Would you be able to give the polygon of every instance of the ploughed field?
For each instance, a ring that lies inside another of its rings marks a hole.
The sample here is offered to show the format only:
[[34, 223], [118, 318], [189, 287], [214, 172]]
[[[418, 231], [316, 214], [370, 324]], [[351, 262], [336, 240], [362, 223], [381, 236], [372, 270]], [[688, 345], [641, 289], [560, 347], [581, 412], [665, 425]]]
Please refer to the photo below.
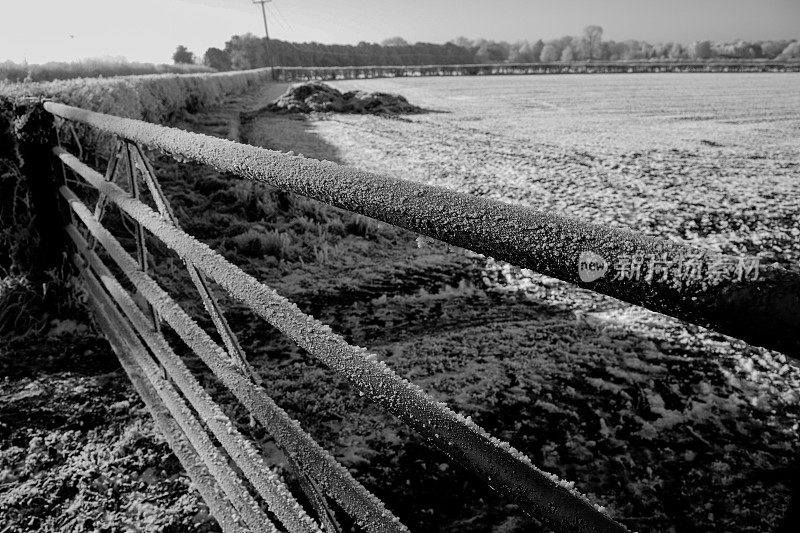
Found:
[[[185, 230], [192, 233], [355, 343], [372, 350], [397, 372], [531, 457], [537, 465], [573, 482], [634, 531], [768, 531], [783, 517], [797, 471], [800, 374], [779, 355], [598, 295], [315, 202], [154, 154], [157, 171]], [[282, 87], [272, 87], [185, 119], [181, 127], [512, 202], [737, 254], [756, 254], [764, 261], [797, 270], [800, 257], [800, 74], [649, 74], [429, 78], [338, 81], [337, 89], [397, 92], [431, 113], [391, 117], [334, 114], [274, 115], [262, 108]], [[37, 359], [49, 381], [22, 370], [4, 384], [0, 434], [9, 444], [0, 453], [0, 514], [19, 530], [139, 527], [152, 530], [215, 527], [163, 445], [108, 350], [84, 324], [57, 321], [44, 338], [76, 352], [70, 365], [55, 354]], [[414, 531], [541, 531], [533, 520], [421, 440], [238, 303], [224, 299], [232, 324], [271, 395]], [[155, 273], [180, 302], [210, 327], [179, 260], [152, 242]], [[216, 396], [293, 484], [280, 452], [191, 355], [184, 354]], [[33, 520], [32, 506], [47, 510], [55, 518]], [[134, 243], [118, 222], [125, 245]]]

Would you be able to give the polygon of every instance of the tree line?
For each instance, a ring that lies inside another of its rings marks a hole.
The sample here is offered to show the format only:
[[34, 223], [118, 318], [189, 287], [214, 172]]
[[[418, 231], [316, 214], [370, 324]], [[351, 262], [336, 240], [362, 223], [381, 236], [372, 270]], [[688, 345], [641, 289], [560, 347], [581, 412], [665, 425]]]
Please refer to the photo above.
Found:
[[[330, 45], [313, 42], [297, 43], [273, 39], [269, 40], [269, 57], [266, 39], [250, 34], [232, 36], [222, 49], [214, 47], [207, 49], [202, 59], [204, 64], [217, 70], [237, 70], [272, 66], [362, 66], [471, 64], [508, 62], [525, 63], [570, 61], [701, 60], [747, 60], [751, 59], [800, 60], [800, 43], [796, 40], [780, 40], [717, 42], [708, 40], [696, 41], [688, 44], [673, 42], [654, 44], [638, 40], [615, 41], [603, 39], [603, 28], [596, 25], [586, 27], [581, 35], [548, 40], [507, 42], [481, 39], [473, 40], [461, 37], [444, 44], [422, 43], [410, 44], [400, 37], [384, 40], [381, 44], [361, 42], [356, 45]], [[192, 62], [194, 57], [181, 45], [173, 58], [177, 62]]]
[[470, 50], [478, 63], [509, 62], [526, 63], [568, 61], [615, 61], [660, 60], [674, 61], [687, 60], [747, 60], [751, 59], [800, 60], [800, 43], [796, 40], [780, 40], [717, 42], [708, 40], [695, 41], [688, 44], [673, 42], [653, 44], [639, 40], [613, 41], [603, 41], [603, 27], [594, 25], [585, 27], [581, 36], [567, 36], [546, 41], [540, 39], [533, 42], [524, 40], [511, 43], [502, 41], [472, 40], [460, 37], [451, 42]]
[[381, 44], [361, 42], [356, 45], [330, 45], [313, 42], [295, 43], [274, 39], [269, 39], [269, 59], [267, 55], [267, 40], [250, 34], [232, 36], [226, 43], [224, 49], [210, 48], [205, 52], [203, 59], [204, 64], [218, 70], [235, 70], [265, 67], [270, 63], [274, 66], [359, 66], [448, 64], [475, 63], [474, 56], [469, 50], [454, 43], [438, 44], [418, 42], [412, 45], [401, 40], [388, 40]]

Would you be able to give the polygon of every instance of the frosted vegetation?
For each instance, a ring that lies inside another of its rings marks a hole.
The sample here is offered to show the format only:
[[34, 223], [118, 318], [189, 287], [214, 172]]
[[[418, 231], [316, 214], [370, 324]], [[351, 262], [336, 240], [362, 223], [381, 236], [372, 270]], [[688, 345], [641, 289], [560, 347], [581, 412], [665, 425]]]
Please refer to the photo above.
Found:
[[224, 97], [240, 93], [269, 78], [268, 70], [257, 70], [247, 72], [219, 74], [157, 74], [142, 76], [132, 76], [109, 79], [97, 78], [91, 79], [62, 80], [49, 82], [0, 85], [0, 97], [14, 98], [25, 97], [37, 97], [50, 99], [67, 104], [124, 117], [140, 119], [158, 123], [168, 121], [184, 111], [192, 112], [219, 102]]
[[[775, 526], [788, 500], [788, 471], [796, 454], [799, 376], [782, 355], [759, 349], [485, 258], [296, 196], [153, 154], [165, 189], [185, 229], [340, 333], [349, 344], [370, 347], [370, 356], [517, 449], [559, 479], [574, 480], [575, 487], [633, 530], [664, 531], [693, 527], [703, 530], [762, 531]], [[235, 131], [229, 124], [244, 108], [265, 102], [239, 99], [209, 112], [185, 117], [184, 127], [263, 145], [573, 215], [731, 253], [746, 251], [791, 269], [797, 266], [797, 149], [790, 132], [797, 128], [796, 76], [653, 76], [626, 85], [626, 76], [514, 78], [351, 82], [335, 83], [341, 90], [364, 89], [401, 93], [417, 104], [446, 112], [397, 120], [357, 116], [297, 118], [253, 116]], [[274, 399], [413, 531], [542, 531], [518, 509], [372, 404], [292, 341], [231, 300], [231, 322]], [[4, 509], [15, 520], [26, 520], [26, 503], [44, 497], [72, 525], [84, 509], [100, 524], [119, 524], [121, 513], [103, 508], [90, 487], [111, 487], [115, 499], [146, 510], [144, 524], [186, 524], [202, 504], [182, 487], [173, 467], [164, 477], [155, 467], [145, 477], [122, 451], [134, 437], [142, 442], [142, 465], [151, 465], [161, 452], [143, 413], [123, 418], [103, 403], [96, 429], [13, 427], [15, 445], [2, 452], [3, 476], [16, 486]], [[192, 355], [182, 354], [240, 430], [257, 441], [268, 462], [291, 480], [291, 475], [268, 432], [249, 425], [247, 415]], [[178, 257], [152, 242], [154, 275], [205, 328], [211, 326]], [[120, 462], [102, 461], [119, 482], [94, 481], [74, 468], [74, 442], [88, 442], [102, 454], [116, 454]], [[44, 383], [28, 378], [8, 387], [15, 406], [30, 405], [35, 418], [46, 407]], [[151, 491], [175, 474], [172, 497], [144, 505], [140, 491]], [[48, 488], [62, 479], [81, 482], [77, 496], [57, 495]], [[109, 445], [100, 444], [106, 419], [127, 429]], [[108, 222], [130, 251], [124, 220], [112, 213]], [[68, 324], [53, 330], [53, 339], [64, 338], [88, 326]], [[66, 377], [54, 384], [51, 393], [89, 403], [82, 396], [65, 392]], [[56, 443], [53, 463], [39, 451], [43, 441]], [[155, 482], [138, 490], [139, 478]], [[113, 388], [112, 398], [127, 397]]]
[[80, 78], [105, 78], [121, 76], [160, 74], [182, 74], [215, 72], [212, 68], [203, 65], [191, 64], [177, 64], [171, 65], [133, 62], [129, 62], [121, 58], [101, 58], [72, 62], [51, 62], [40, 64], [17, 63], [10, 61], [0, 62], [0, 83], [22, 83], [42, 82]]
[[[654, 43], [633, 39], [616, 41], [603, 38], [603, 27], [591, 25], [584, 28], [580, 35], [565, 36], [555, 39], [524, 39], [510, 42], [459, 37], [443, 45], [420, 42], [412, 44], [400, 37], [386, 39], [381, 44], [361, 42], [356, 45], [333, 45], [314, 42], [308, 43], [296, 43], [271, 39], [270, 48], [274, 65], [319, 67], [330, 66], [424, 65], [511, 63], [545, 63], [579, 61], [659, 61], [663, 62], [706, 61], [774, 60], [791, 62], [800, 59], [800, 43], [795, 39], [751, 41], [740, 40], [724, 41], [697, 40], [692, 42], [668, 42]], [[222, 49], [215, 47], [207, 49], [203, 57], [204, 63], [218, 70], [245, 69], [267, 66], [265, 38], [249, 34], [231, 36]]]

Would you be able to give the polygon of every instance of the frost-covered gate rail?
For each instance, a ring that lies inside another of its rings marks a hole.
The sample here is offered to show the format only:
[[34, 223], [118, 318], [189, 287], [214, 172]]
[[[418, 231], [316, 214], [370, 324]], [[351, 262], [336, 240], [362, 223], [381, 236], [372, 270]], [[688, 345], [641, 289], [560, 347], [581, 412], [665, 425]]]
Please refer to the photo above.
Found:
[[[529, 459], [397, 375], [365, 349], [347, 344], [342, 337], [181, 230], [162, 194], [142, 145], [312, 198], [705, 326], [797, 357], [800, 352], [800, 274], [762, 265], [755, 282], [708, 278], [681, 286], [616, 276], [614, 258], [636, 256], [670, 257], [690, 256], [704, 266], [733, 259], [669, 242], [433, 187], [179, 130], [48, 102], [44, 109], [62, 119], [80, 121], [117, 136], [118, 142], [104, 177], [58, 146], [54, 155], [101, 193], [94, 213], [65, 185], [60, 190], [75, 217], [66, 229], [77, 250], [74, 255], [100, 323], [126, 369], [224, 530], [275, 530], [264, 508], [290, 532], [336, 528], [325, 501], [329, 497], [368, 531], [405, 531], [401, 522], [276, 405], [251, 370], [205, 284], [206, 275], [388, 411], [409, 425], [428, 441], [557, 531], [626, 531], [568, 484], [536, 468]], [[205, 363], [273, 437], [295, 467], [317, 516], [313, 520], [204, 390], [159, 332], [163, 320]], [[143, 231], [149, 231], [184, 259], [226, 346], [220, 348], [148, 275]], [[113, 202], [137, 222], [137, 259], [132, 258], [100, 222], [106, 202]], [[589, 252], [607, 263], [608, 275], [586, 284], [579, 277], [579, 258]], [[99, 243], [148, 304], [139, 306], [93, 250]], [[139, 173], [156, 201], [159, 214], [137, 199]], [[130, 194], [110, 181], [120, 163], [128, 168]], [[251, 485], [258, 499], [245, 486]]]

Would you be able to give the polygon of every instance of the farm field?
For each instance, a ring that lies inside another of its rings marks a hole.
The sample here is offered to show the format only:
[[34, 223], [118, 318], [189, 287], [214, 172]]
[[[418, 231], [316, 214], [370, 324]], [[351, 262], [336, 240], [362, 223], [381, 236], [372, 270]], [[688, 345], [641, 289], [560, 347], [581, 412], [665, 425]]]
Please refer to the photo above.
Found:
[[[311, 201], [154, 154], [156, 168], [184, 228], [357, 344], [372, 349], [397, 372], [531, 457], [538, 466], [572, 481], [630, 528], [639, 531], [770, 531], [784, 514], [797, 473], [800, 375], [784, 357], [665, 317]], [[307, 116], [275, 115], [259, 109], [284, 88], [273, 85], [184, 119], [180, 127], [535, 207], [733, 253], [758, 254], [764, 261], [797, 270], [800, 257], [800, 74], [649, 74], [395, 79], [338, 81], [337, 89], [399, 92], [431, 113], [396, 117], [322, 114]], [[201, 502], [180, 473], [110, 353], [88, 324], [58, 323], [45, 338], [73, 340], [74, 364], [65, 353], [33, 356], [31, 361], [57, 373], [51, 384], [29, 376], [5, 380], [0, 405], [0, 436], [13, 445], [0, 450], [0, 515], [17, 530], [115, 530], [131, 524], [145, 530], [215, 529]], [[229, 300], [230, 320], [271, 395], [414, 531], [507, 533], [545, 530], [422, 441], [241, 306]], [[154, 271], [186, 308], [203, 317], [179, 260], [153, 244]], [[292, 475], [270, 438], [231, 405], [213, 377], [205, 376], [207, 384], [292, 484]], [[53, 522], [32, 521], [29, 509], [33, 504], [52, 512]], [[96, 456], [109, 472], [85, 475]], [[187, 355], [192, 366], [203, 373], [203, 364]], [[76, 494], [57, 488], [77, 484]], [[49, 394], [62, 401], [54, 408]]]
[[[797, 452], [798, 374], [780, 357], [711, 333], [490, 260], [479, 260], [480, 275], [447, 287], [381, 297], [371, 302], [320, 310], [358, 343], [384, 350], [390, 365], [558, 473], [613, 507], [623, 522], [638, 530], [763, 531], [773, 525], [787, 501], [787, 473]], [[797, 270], [800, 257], [800, 148], [795, 141], [800, 128], [800, 76], [706, 75], [642, 75], [437, 78], [335, 82], [337, 89], [397, 92], [433, 113], [391, 119], [373, 116], [320, 114], [296, 126], [291, 120], [268, 115], [247, 125], [250, 142], [416, 180], [661, 236], [732, 254], [756, 254], [765, 262]], [[497, 514], [497, 503], [488, 504], [475, 525], [440, 513], [449, 506], [440, 500], [421, 529], [484, 531], [492, 519], [499, 531], [524, 531], [532, 526], [509, 511]], [[431, 487], [426, 467], [418, 466], [424, 480], [407, 498], [436, 502], [448, 489]], [[303, 135], [281, 140], [287, 128], [323, 139], [324, 146]]]
[[[366, 116], [336, 116], [314, 123], [317, 132], [340, 151], [346, 163], [543, 209], [695, 243], [730, 253], [754, 253], [789, 268], [798, 268], [797, 242], [800, 235], [797, 133], [800, 129], [800, 74], [781, 75], [717, 74], [683, 76], [679, 74], [629, 75], [435, 78], [415, 80], [369, 80], [369, 90], [399, 92], [417, 104], [440, 112], [394, 122]], [[342, 91], [364, 86], [357, 80], [334, 83]]]

